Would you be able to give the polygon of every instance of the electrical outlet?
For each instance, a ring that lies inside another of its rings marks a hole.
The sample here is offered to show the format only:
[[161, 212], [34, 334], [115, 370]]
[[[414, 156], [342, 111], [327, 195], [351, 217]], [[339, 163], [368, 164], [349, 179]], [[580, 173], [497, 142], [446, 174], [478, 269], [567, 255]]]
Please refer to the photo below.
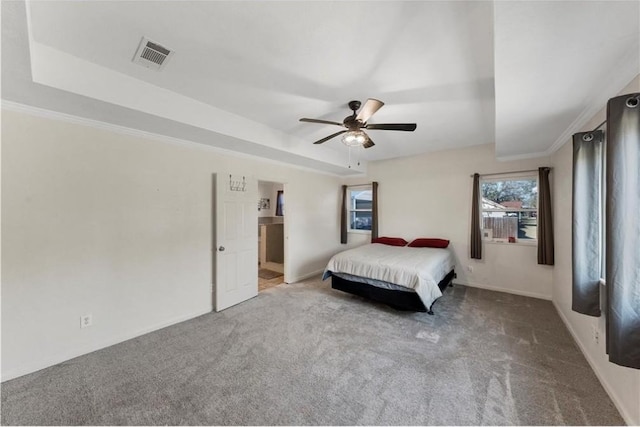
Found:
[[592, 326], [592, 335], [593, 341], [597, 344], [599, 344], [599, 332], [597, 326], [593, 325]]
[[471, 273], [473, 272], [473, 266], [469, 265], [467, 265], [467, 271]]
[[83, 328], [89, 327], [92, 326], [92, 314], [88, 314], [80, 317], [80, 327]]

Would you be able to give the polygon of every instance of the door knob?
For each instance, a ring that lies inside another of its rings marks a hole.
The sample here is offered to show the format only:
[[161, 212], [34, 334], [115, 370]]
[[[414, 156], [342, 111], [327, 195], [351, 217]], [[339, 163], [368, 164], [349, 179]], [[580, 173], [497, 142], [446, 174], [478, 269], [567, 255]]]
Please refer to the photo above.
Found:
[[225, 251], [225, 247], [224, 246], [220, 246], [219, 249], [220, 252]]

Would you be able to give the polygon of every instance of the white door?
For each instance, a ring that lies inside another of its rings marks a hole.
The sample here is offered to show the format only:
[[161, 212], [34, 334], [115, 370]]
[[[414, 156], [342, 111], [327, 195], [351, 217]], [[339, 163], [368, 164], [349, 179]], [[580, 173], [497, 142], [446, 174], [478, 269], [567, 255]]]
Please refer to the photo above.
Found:
[[215, 276], [215, 310], [220, 311], [258, 295], [258, 236], [257, 205], [258, 199], [257, 180], [251, 177], [243, 176], [216, 174], [215, 202]]

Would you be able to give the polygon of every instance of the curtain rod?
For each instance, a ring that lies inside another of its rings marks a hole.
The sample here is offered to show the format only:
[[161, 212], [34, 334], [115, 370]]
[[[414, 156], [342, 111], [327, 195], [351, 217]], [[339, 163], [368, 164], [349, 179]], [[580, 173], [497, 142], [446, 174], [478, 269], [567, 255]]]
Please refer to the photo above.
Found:
[[[486, 176], [503, 175], [511, 174], [524, 173], [538, 172], [538, 168], [534, 170], [525, 170], [506, 172], [494, 173], [484, 174], [480, 174], [480, 177]], [[548, 167], [544, 168], [547, 169], [551, 170], [553, 168]], [[474, 177], [473, 173], [470, 177]]]
[[583, 141], [589, 142], [590, 141], [594, 140], [593, 133], [594, 133], [600, 129], [607, 121], [608, 120], [605, 120], [601, 123], [595, 128], [592, 131], [584, 132], [582, 137]]
[[591, 131], [592, 132], [594, 132], [600, 129], [607, 121], [608, 120], [604, 120], [603, 122], [599, 124], [596, 128]]
[[[627, 107], [628, 107], [632, 108], [636, 106], [640, 100], [640, 97], [636, 96], [637, 97], [631, 97], [627, 99], [626, 103]], [[606, 118], [602, 123], [601, 123], [594, 129], [590, 132], [594, 132], [598, 130], [607, 122]]]

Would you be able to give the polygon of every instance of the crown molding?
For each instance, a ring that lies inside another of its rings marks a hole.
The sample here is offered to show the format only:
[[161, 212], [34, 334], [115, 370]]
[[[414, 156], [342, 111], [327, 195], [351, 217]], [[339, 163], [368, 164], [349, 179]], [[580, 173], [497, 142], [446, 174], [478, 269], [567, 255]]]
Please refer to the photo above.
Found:
[[[276, 165], [285, 166], [295, 169], [341, 178], [350, 178], [358, 174], [343, 175], [276, 160], [208, 145], [194, 141], [177, 138], [96, 120], [24, 104], [8, 100], [1, 99], [1, 108], [10, 111], [22, 113], [34, 116], [98, 129], [134, 137], [142, 138], [184, 147], [194, 148], [240, 158], [256, 160]], [[367, 172], [361, 171], [353, 171], [364, 174]]]
[[551, 156], [552, 152], [548, 149], [546, 151], [540, 152], [529, 153], [516, 155], [504, 156], [496, 156], [496, 160], [501, 161], [512, 161], [528, 159], [536, 158], [547, 157]]
[[616, 95], [640, 73], [637, 61], [638, 58], [636, 49], [629, 49], [619, 62], [612, 69], [613, 71], [601, 81], [607, 82], [600, 89], [587, 98], [586, 102], [586, 106], [578, 116], [545, 152], [549, 156], [562, 147], [566, 142], [570, 140], [572, 135], [577, 132], [583, 130], [584, 126], [602, 109], [605, 107], [608, 100]]

